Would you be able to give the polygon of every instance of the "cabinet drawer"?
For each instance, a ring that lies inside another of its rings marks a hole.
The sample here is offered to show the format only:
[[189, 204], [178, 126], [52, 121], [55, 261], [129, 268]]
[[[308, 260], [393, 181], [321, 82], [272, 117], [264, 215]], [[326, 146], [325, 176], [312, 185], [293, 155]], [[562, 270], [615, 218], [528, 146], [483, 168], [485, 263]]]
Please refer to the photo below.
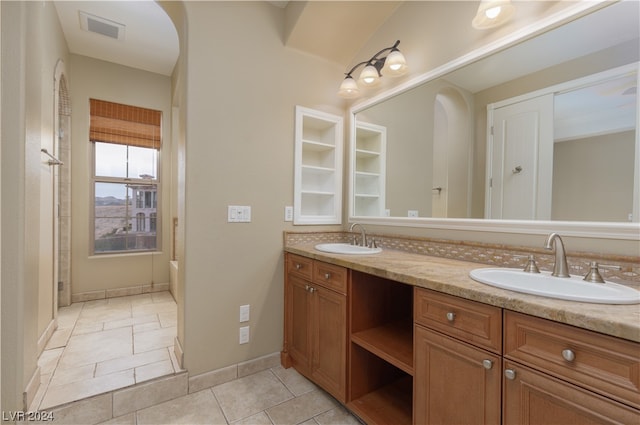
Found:
[[640, 344], [540, 318], [533, 317], [505, 310], [504, 357], [533, 367], [635, 407], [640, 407]]
[[287, 254], [287, 273], [295, 275], [308, 280], [312, 280], [313, 270], [313, 260], [309, 258], [304, 257], [292, 254]]
[[347, 269], [343, 267], [316, 261], [315, 260], [313, 267], [313, 281], [314, 283], [336, 291], [346, 295], [347, 287]]
[[491, 351], [495, 353], [501, 353], [502, 339], [502, 314], [500, 308], [417, 287], [414, 299], [414, 321], [425, 326]]

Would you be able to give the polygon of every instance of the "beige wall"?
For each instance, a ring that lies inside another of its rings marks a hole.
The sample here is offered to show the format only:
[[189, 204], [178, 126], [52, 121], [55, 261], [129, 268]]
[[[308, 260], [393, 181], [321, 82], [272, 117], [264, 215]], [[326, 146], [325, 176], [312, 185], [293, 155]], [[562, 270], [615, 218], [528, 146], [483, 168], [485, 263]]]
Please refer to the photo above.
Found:
[[55, 65], [59, 59], [67, 61], [67, 50], [53, 4], [49, 2], [0, 2], [2, 12], [2, 174], [2, 316], [2, 411], [22, 409], [22, 393], [36, 369], [39, 318], [51, 318], [51, 308], [47, 307], [45, 311], [38, 311], [39, 296], [40, 214], [40, 175], [43, 158], [40, 148], [52, 145], [54, 105], [53, 98]]
[[554, 143], [553, 178], [552, 219], [563, 220], [602, 221], [626, 222], [633, 209], [633, 176], [635, 153], [635, 130]]
[[[185, 365], [191, 374], [197, 374], [281, 350], [283, 315], [283, 272], [282, 231], [294, 227], [283, 221], [284, 207], [293, 202], [294, 106], [300, 105], [339, 114], [344, 110], [336, 93], [344, 69], [338, 66], [283, 46], [284, 11], [266, 2], [188, 2], [184, 5], [187, 13], [187, 49], [180, 54], [186, 55], [184, 96], [179, 108], [185, 112], [185, 176], [184, 213], [179, 217], [184, 226], [184, 253], [180, 267], [184, 269], [184, 334], [181, 338], [185, 353]], [[238, 312], [241, 304], [251, 304], [251, 342], [245, 345], [238, 345]], [[227, 205], [251, 205], [252, 223], [227, 223]], [[302, 230], [317, 230], [316, 226], [298, 228]]]
[[[99, 290], [112, 289], [169, 282], [169, 271], [168, 264], [171, 252], [171, 215], [170, 211], [171, 185], [171, 79], [168, 77], [78, 55], [71, 55], [70, 73], [73, 79], [70, 87], [72, 111], [72, 228], [72, 294]], [[161, 195], [162, 233], [161, 250], [157, 253], [146, 253], [119, 255], [90, 255], [90, 230], [93, 224], [90, 220], [92, 157], [88, 136], [89, 122], [89, 98], [93, 98], [159, 110], [163, 111], [163, 146], [161, 152], [161, 167], [162, 191]]]

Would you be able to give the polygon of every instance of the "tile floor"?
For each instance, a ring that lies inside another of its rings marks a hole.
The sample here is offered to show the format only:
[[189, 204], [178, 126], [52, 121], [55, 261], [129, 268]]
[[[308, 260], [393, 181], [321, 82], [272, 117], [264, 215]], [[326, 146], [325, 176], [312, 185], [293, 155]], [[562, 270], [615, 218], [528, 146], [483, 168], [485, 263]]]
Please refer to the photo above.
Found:
[[76, 303], [58, 310], [58, 328], [52, 336], [40, 357], [38, 363], [41, 369], [41, 385], [29, 410], [43, 410], [174, 373], [179, 370], [173, 351], [177, 322], [177, 307], [172, 295], [167, 291]]
[[297, 424], [310, 425], [360, 425], [359, 421], [340, 405], [337, 401], [296, 372], [293, 368], [287, 370], [279, 366], [222, 384], [124, 415], [102, 423], [102, 425], [190, 424], [225, 425], [263, 425]]
[[180, 371], [173, 353], [173, 340], [176, 334], [176, 304], [168, 291], [78, 303], [59, 309], [58, 326], [39, 360], [42, 384], [29, 410], [53, 411], [55, 424], [143, 425], [147, 424], [268, 425], [291, 424], [314, 425], [360, 425], [359, 421], [333, 398], [294, 370], [277, 366], [221, 384], [187, 394], [185, 373], [149, 382], [154, 385], [170, 379], [172, 386], [178, 386], [177, 381], [185, 381], [184, 395], [138, 410], [128, 409], [130, 413], [105, 421], [97, 418], [96, 411], [111, 418], [116, 410], [116, 395], [119, 389]]

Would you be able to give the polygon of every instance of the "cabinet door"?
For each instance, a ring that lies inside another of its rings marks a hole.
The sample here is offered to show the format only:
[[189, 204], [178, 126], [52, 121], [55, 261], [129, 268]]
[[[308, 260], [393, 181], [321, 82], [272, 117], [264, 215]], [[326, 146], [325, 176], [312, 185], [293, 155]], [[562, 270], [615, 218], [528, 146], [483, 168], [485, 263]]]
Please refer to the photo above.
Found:
[[563, 381], [514, 363], [505, 361], [504, 399], [504, 424], [540, 425], [561, 424], [565, 425], [572, 424], [580, 425], [601, 424], [625, 424], [638, 423], [640, 412], [630, 407]]
[[312, 293], [314, 316], [311, 334], [313, 338], [312, 376], [317, 383], [339, 400], [344, 402], [346, 393], [346, 319], [347, 305], [345, 296], [317, 286], [314, 292]]
[[414, 339], [415, 370], [414, 379], [414, 424], [499, 424], [501, 407], [501, 357], [419, 326], [414, 326]]
[[304, 374], [308, 374], [310, 362], [311, 348], [312, 339], [309, 330], [309, 325], [311, 318], [310, 291], [309, 293], [310, 283], [295, 276], [289, 275], [287, 292], [288, 302], [288, 313], [287, 327], [288, 353], [298, 371]]

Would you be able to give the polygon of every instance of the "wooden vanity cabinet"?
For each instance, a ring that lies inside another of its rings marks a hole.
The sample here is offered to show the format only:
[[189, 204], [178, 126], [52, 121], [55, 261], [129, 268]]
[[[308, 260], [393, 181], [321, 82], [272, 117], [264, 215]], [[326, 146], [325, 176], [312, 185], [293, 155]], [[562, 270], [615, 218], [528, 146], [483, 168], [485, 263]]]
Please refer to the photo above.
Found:
[[510, 311], [505, 311], [504, 356], [505, 360], [503, 389], [504, 397], [503, 403], [505, 424], [528, 424], [571, 423], [580, 424], [605, 423], [640, 424], [640, 344], [555, 322]]
[[296, 369], [335, 397], [369, 425], [380, 424], [529, 424], [533, 425], [566, 424], [640, 424], [640, 344], [580, 328], [423, 288], [416, 287], [293, 254], [285, 253], [285, 326], [282, 365]]
[[292, 254], [286, 254], [285, 298], [285, 339], [282, 355], [282, 364], [286, 367], [293, 367], [342, 402], [345, 402], [346, 391], [347, 343], [347, 269], [338, 266], [327, 264]]
[[501, 395], [502, 365], [501, 356], [502, 324], [501, 309], [495, 307], [416, 287], [414, 298], [414, 345], [415, 363], [414, 386], [414, 424], [501, 424]]

